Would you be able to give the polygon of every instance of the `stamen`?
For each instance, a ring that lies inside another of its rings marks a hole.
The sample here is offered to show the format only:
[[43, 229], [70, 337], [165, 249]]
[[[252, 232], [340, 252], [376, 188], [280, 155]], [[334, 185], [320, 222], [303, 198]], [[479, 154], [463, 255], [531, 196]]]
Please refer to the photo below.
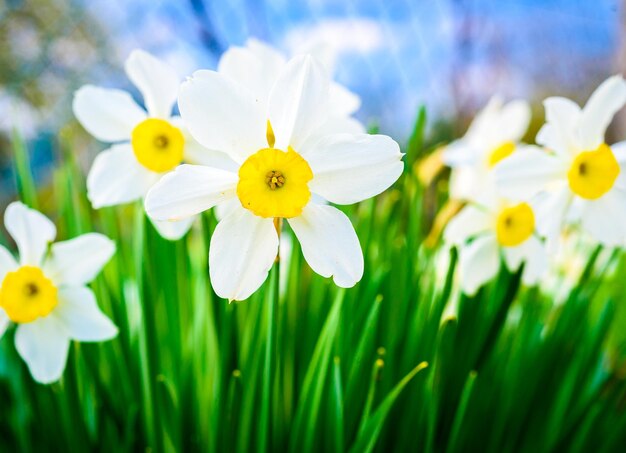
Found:
[[24, 288], [24, 292], [28, 297], [32, 297], [37, 295], [39, 293], [39, 289], [37, 285], [36, 284], [31, 282], [32, 283], [27, 283]]
[[160, 136], [155, 137], [154, 141], [155, 147], [162, 149], [166, 148], [168, 146], [169, 142], [168, 138], [167, 137], [163, 135], [158, 135]]
[[282, 188], [285, 182], [285, 178], [280, 171], [271, 170], [266, 175], [265, 181], [271, 190], [275, 190], [278, 188]]

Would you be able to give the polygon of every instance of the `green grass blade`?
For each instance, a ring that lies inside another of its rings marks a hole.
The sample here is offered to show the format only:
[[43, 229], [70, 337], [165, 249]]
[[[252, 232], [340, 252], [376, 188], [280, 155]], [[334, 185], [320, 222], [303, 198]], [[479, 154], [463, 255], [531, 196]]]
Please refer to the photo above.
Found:
[[407, 384], [421, 371], [428, 367], [427, 362], [423, 362], [418, 365], [397, 384], [381, 403], [368, 419], [352, 447], [349, 451], [353, 453], [362, 452], [372, 452], [375, 446], [386, 419], [393, 405]]

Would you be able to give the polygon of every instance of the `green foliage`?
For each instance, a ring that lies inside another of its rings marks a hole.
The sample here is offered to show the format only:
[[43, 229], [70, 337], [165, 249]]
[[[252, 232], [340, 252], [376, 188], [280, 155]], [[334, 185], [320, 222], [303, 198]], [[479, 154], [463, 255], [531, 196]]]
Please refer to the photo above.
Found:
[[[520, 286], [520, 273], [503, 272], [473, 298], [459, 295], [453, 286], [456, 253], [426, 249], [423, 206], [441, 205], [445, 195], [420, 186], [412, 165], [389, 193], [345, 209], [355, 225], [365, 254], [366, 276], [355, 288], [343, 290], [310, 271], [291, 230], [285, 229], [282, 240], [293, 248], [261, 289], [246, 302], [229, 303], [213, 294], [207, 274], [207, 247], [217, 219], [209, 212], [184, 240], [174, 243], [160, 239], [139, 205], [92, 211], [85, 197], [84, 177], [70, 152], [64, 152], [54, 175], [52, 197], [38, 195], [29, 172], [26, 148], [17, 139], [15, 147], [19, 194], [56, 220], [62, 239], [90, 231], [101, 231], [117, 241], [117, 254], [93, 285], [101, 307], [121, 329], [117, 339], [101, 344], [74, 344], [62, 382], [49, 386], [35, 385], [13, 347], [13, 330], [0, 341], [0, 450], [5, 451], [294, 451], [415, 451], [438, 452], [477, 451], [619, 451], [626, 441], [626, 349], [616, 312], [624, 301], [623, 271], [626, 263], [621, 253], [610, 255], [613, 272], [608, 272], [600, 252], [593, 255], [577, 286], [563, 304], [555, 305], [551, 295]], [[412, 164], [423, 157], [425, 111], [421, 111], [407, 154]], [[446, 315], [449, 303], [457, 307], [456, 315]]]

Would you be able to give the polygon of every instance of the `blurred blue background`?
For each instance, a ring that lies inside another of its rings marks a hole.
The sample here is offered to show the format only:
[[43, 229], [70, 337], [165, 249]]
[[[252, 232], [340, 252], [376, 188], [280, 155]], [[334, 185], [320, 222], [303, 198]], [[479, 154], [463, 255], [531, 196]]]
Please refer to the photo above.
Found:
[[[363, 102], [358, 118], [403, 142], [409, 136], [418, 107], [425, 104], [430, 119], [446, 123], [460, 134], [471, 117], [493, 94], [532, 99], [537, 121], [542, 121], [541, 98], [558, 93], [583, 101], [601, 80], [624, 69], [624, 7], [619, 0], [519, 0], [515, 1], [463, 0], [310, 0], [299, 2], [287, 0], [131, 0], [4, 0], [0, 2], [0, 177], [2, 181], [0, 201], [12, 196], [10, 134], [15, 127], [27, 139], [37, 165], [39, 180], [45, 181], [48, 167], [55, 157], [56, 136], [73, 124], [71, 105], [72, 92], [85, 82], [133, 90], [123, 71], [123, 62], [133, 48], [144, 48], [174, 65], [182, 77], [200, 68], [214, 68], [222, 52], [231, 45], [241, 45], [251, 36], [270, 43], [288, 55], [314, 50], [331, 65], [336, 79], [361, 96]], [[103, 149], [85, 137], [74, 142], [74, 152], [82, 156], [85, 149]]]

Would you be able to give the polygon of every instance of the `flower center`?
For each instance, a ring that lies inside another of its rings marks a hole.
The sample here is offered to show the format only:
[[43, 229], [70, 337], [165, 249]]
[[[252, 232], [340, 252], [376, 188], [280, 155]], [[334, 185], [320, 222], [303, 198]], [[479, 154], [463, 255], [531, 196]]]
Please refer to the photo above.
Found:
[[509, 157], [515, 150], [515, 143], [511, 142], [505, 142], [500, 145], [492, 150], [489, 155], [488, 161], [488, 165], [490, 168], [495, 166], [498, 163], [507, 157]]
[[237, 194], [243, 207], [262, 217], [269, 218], [290, 218], [300, 215], [304, 207], [310, 199], [311, 194], [307, 183], [313, 178], [313, 174], [307, 162], [299, 154], [289, 147], [287, 152], [273, 148], [264, 148], [249, 157], [242, 165], [239, 170], [239, 181], [237, 187]]
[[179, 128], [175, 127], [165, 120], [154, 118], [150, 118], [138, 124], [132, 131], [131, 141], [134, 153], [138, 161], [146, 168], [152, 171], [160, 173], [168, 171], [172, 169], [181, 163], [183, 159], [183, 153], [185, 140], [183, 135]]
[[265, 182], [269, 186], [271, 190], [275, 190], [283, 187], [284, 183], [285, 183], [285, 179], [281, 172], [272, 170], [267, 173]]
[[595, 150], [582, 152], [576, 156], [568, 172], [568, 178], [570, 189], [577, 195], [586, 199], [598, 199], [609, 191], [613, 186], [620, 172], [620, 167], [610, 147], [606, 144], [602, 144]]
[[526, 203], [520, 203], [520, 204], [502, 209], [497, 217], [496, 224], [496, 233], [498, 242], [501, 246], [510, 247], [519, 245], [528, 239], [533, 233], [535, 226], [535, 218], [532, 208]]
[[56, 306], [58, 302], [57, 295], [57, 289], [49, 279], [45, 276], [40, 268], [31, 266], [24, 266], [14, 271], [7, 273], [0, 287], [0, 305], [12, 321], [18, 323], [27, 323], [48, 315]]

